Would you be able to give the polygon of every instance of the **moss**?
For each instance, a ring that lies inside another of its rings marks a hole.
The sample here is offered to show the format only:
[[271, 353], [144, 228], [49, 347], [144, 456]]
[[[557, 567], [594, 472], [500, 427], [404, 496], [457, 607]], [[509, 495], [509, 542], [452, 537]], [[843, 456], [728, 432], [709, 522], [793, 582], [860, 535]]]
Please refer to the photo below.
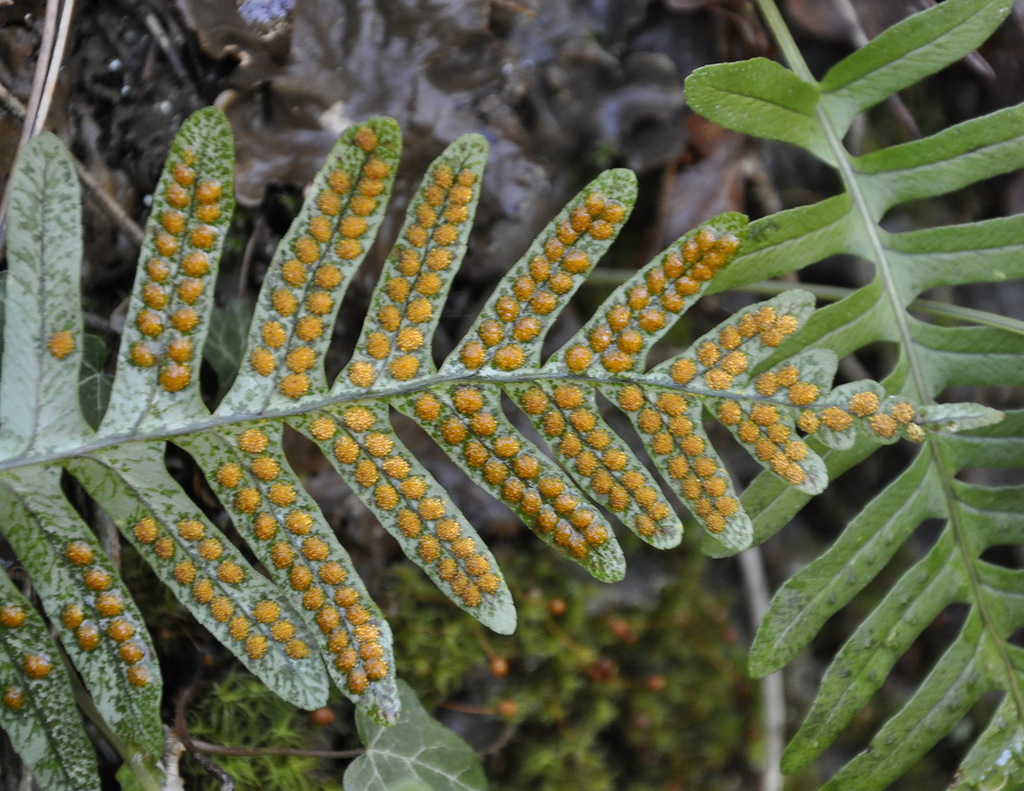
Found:
[[643, 552], [628, 563], [640, 573], [618, 586], [607, 586], [578, 575], [564, 565], [538, 562], [524, 554], [502, 560], [502, 566], [513, 585], [520, 620], [515, 636], [493, 636], [452, 610], [421, 575], [405, 566], [395, 569], [394, 599], [419, 602], [414, 613], [393, 618], [398, 666], [427, 706], [441, 706], [437, 714], [487, 755], [488, 776], [494, 787], [513, 790], [543, 788], [548, 791], [674, 788], [729, 789], [750, 783], [748, 760], [756, 702], [734, 631], [726, 623], [727, 603], [704, 587], [703, 560], [695, 553], [677, 552], [667, 556]]
[[[188, 713], [188, 726], [192, 738], [229, 746], [317, 749], [336, 749], [329, 741], [333, 735], [329, 729], [315, 723], [311, 716], [282, 701], [255, 678], [239, 673], [232, 673], [206, 689], [205, 694], [193, 696]], [[214, 761], [232, 777], [238, 789], [286, 789], [290, 791], [341, 791], [341, 767], [332, 769], [331, 764], [318, 758], [273, 755], [269, 756], [235, 757], [213, 756]], [[221, 787], [218, 781], [188, 756], [182, 758], [181, 768], [186, 788], [214, 791]]]

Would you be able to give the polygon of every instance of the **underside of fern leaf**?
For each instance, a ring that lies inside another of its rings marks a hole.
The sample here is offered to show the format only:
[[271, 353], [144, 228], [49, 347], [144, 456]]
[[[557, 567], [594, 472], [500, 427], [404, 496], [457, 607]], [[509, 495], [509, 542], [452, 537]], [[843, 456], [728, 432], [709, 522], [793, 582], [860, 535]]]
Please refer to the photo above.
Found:
[[[930, 325], [908, 309], [921, 292], [934, 286], [999, 281], [1024, 276], [1024, 219], [1020, 216], [897, 234], [882, 226], [887, 210], [904, 202], [950, 192], [979, 180], [1024, 166], [1023, 106], [1005, 109], [914, 142], [854, 157], [841, 144], [855, 115], [968, 54], [990, 35], [1011, 10], [1008, 3], [985, 0], [948, 0], [897, 25], [832, 68], [819, 83], [811, 77], [783, 27], [775, 26], [793, 70], [765, 60], [705, 67], [686, 82], [690, 105], [712, 120], [742, 131], [799, 145], [837, 170], [844, 188], [840, 195], [751, 224], [747, 248], [715, 287], [724, 288], [790, 272], [836, 253], [854, 254], [875, 264], [873, 282], [814, 315], [792, 346], [821, 346], [844, 356], [878, 341], [895, 343], [900, 353], [885, 383], [888, 392], [927, 405], [953, 385], [1022, 385], [1022, 336], [997, 326], [955, 327]], [[970, 610], [958, 635], [904, 707], [883, 726], [868, 748], [832, 777], [827, 789], [876, 789], [887, 787], [954, 727], [983, 694], [997, 689], [1006, 699], [963, 763], [958, 788], [1017, 787], [1024, 772], [1024, 679], [1021, 651], [1009, 638], [1024, 625], [1022, 574], [981, 559], [988, 547], [1019, 544], [1022, 500], [1019, 487], [988, 488], [958, 479], [969, 468], [1019, 467], [1024, 461], [1020, 414], [1011, 413], [1004, 422], [961, 435], [928, 436], [915, 460], [848, 524], [832, 548], [787, 582], [775, 598], [755, 640], [750, 664], [758, 676], [780, 669], [811, 641], [828, 619], [863, 590], [925, 519], [943, 520], [944, 530], [929, 552], [905, 572], [834, 658], [811, 710], [783, 757], [783, 768], [795, 772], [821, 754], [881, 687], [898, 659], [939, 613], [952, 603], [966, 603]], [[745, 492], [744, 503], [755, 512], [754, 536], [760, 542], [777, 531], [807, 499], [806, 494], [763, 475]], [[860, 440], [848, 450], [831, 450], [822, 455], [830, 476], [838, 475], [866, 458], [873, 448]]]
[[[471, 135], [455, 141], [429, 168], [381, 274], [351, 360], [331, 384], [322, 367], [340, 303], [383, 218], [399, 155], [398, 129], [390, 119], [372, 119], [345, 132], [310, 188], [309, 197], [275, 255], [260, 292], [240, 369], [228, 392], [212, 412], [200, 396], [199, 361], [213, 306], [213, 283], [231, 212], [232, 142], [222, 115], [206, 109], [185, 122], [158, 183], [122, 337], [109, 404], [96, 430], [82, 417], [77, 390], [84, 342], [78, 289], [77, 192], [67, 156], [52, 136], [33, 142], [15, 177], [0, 413], [0, 491], [6, 536], [36, 590], [60, 641], [125, 752], [153, 763], [160, 757], [159, 672], [143, 620], [94, 534], [62, 492], [62, 476], [71, 475], [195, 618], [281, 697], [305, 709], [323, 705], [331, 682], [378, 719], [392, 721], [398, 705], [391, 633], [333, 530], [291, 467], [281, 444], [285, 425], [308, 436], [406, 553], [456, 605], [500, 633], [514, 630], [516, 611], [497, 564], [471, 523], [394, 429], [392, 414], [400, 412], [419, 424], [468, 476], [514, 510], [542, 540], [601, 579], [621, 579], [625, 560], [612, 531], [618, 521], [656, 547], [672, 547], [682, 535], [673, 497], [722, 545], [734, 551], [749, 546], [753, 528], [703, 424], [718, 420], [773, 475], [803, 493], [821, 492], [827, 482], [825, 464], [805, 438], [843, 449], [860, 436], [875, 442], [913, 441], [998, 419], [997, 413], [968, 405], [920, 406], [869, 381], [830, 389], [837, 361], [827, 350], [775, 353], [812, 315], [812, 296], [796, 290], [739, 312], [685, 351], [648, 370], [648, 351], [738, 255], [746, 232], [745, 217], [722, 214], [677, 241], [617, 289], [563, 347], [545, 359], [541, 350], [547, 332], [624, 224], [635, 197], [635, 178], [625, 170], [608, 171], [586, 187], [547, 227], [498, 285], [465, 337], [438, 367], [431, 356], [432, 337], [466, 246], [486, 155], [484, 139]], [[29, 656], [15, 636], [30, 622], [24, 601], [13, 594], [4, 600], [0, 634], [8, 659], [0, 668], [0, 720], [14, 735], [35, 733], [20, 718], [40, 715], [42, 683], [60, 678], [61, 654], [51, 646]], [[190, 455], [235, 528], [231, 536], [217, 527], [168, 471], [164, 459], [168, 441]], [[649, 457], [641, 458], [603, 416], [599, 395], [628, 416]], [[74, 728], [76, 714], [65, 705], [61, 727]], [[530, 420], [541, 440], [521, 428]], [[521, 414], [508, 418], [505, 401]]]

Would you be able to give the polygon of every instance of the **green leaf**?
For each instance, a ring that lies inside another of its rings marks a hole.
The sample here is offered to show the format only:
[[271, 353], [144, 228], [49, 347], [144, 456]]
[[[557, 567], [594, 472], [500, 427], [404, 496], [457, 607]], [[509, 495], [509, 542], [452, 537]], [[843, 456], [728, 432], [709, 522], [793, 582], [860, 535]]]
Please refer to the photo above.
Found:
[[686, 80], [686, 98], [691, 109], [719, 124], [741, 132], [795, 144], [812, 152], [828, 162], [833, 156], [814, 111], [820, 95], [817, 86], [804, 81], [778, 63], [762, 58], [755, 58], [746, 61], [702, 67], [695, 70]]
[[985, 178], [1007, 172], [1024, 166], [1024, 106], [1015, 106], [964, 122], [923, 139], [883, 149], [855, 160], [852, 166], [857, 170], [860, 187], [868, 202], [873, 219], [877, 221], [887, 209], [902, 202], [939, 195], [956, 190]]
[[915, 83], [966, 56], [986, 40], [1011, 11], [1011, 5], [1001, 0], [946, 0], [893, 26], [831, 68], [821, 82], [822, 104], [837, 135], [843, 137], [856, 114], [884, 100], [892, 94]]
[[734, 263], [709, 285], [708, 294], [731, 288], [738, 288], [757, 281], [790, 273], [801, 263], [817, 256], [837, 254], [855, 246], [863, 245], [848, 196], [840, 195], [814, 204], [786, 210], [752, 222], [748, 229], [746, 241]]
[[407, 684], [399, 682], [402, 714], [397, 723], [389, 727], [382, 727], [361, 713], [357, 713], [356, 726], [366, 751], [347, 768], [344, 777], [345, 791], [394, 791], [398, 789], [427, 789], [431, 791], [480, 790], [487, 787], [482, 765], [478, 757], [469, 746], [451, 731], [429, 716]]
[[[1024, 773], [1024, 730], [1017, 721], [1014, 701], [1008, 695], [1003, 700], [985, 731], [976, 741], [958, 770], [958, 777], [950, 787], [951, 791], [988, 791], [992, 789], [1009, 789]], [[1014, 649], [1015, 659], [1020, 660], [1020, 649]]]

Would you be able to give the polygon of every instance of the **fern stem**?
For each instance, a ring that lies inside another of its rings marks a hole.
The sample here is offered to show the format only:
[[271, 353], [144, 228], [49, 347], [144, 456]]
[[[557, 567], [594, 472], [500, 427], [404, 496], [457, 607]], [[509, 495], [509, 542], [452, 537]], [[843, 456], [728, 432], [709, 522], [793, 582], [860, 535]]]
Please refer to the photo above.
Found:
[[[861, 223], [878, 275], [882, 280], [900, 341], [905, 354], [909, 373], [909, 397], [921, 403], [931, 400], [921, 362], [915, 351], [914, 337], [910, 329], [906, 310], [900, 301], [892, 266], [879, 232], [878, 220], [874, 217], [854, 169], [852, 159], [826, 109], [819, 102], [815, 112], [824, 136], [835, 157], [836, 168]], [[1007, 691], [1013, 700], [1019, 716], [1024, 718], [1024, 691], [1000, 633], [995, 617], [987, 603], [975, 555], [972, 550], [953, 489], [953, 475], [943, 460], [939, 443], [931, 438], [926, 442], [929, 453], [937, 470], [950, 525], [958, 551], [963, 559], [972, 600], [976, 606], [985, 630], [992, 638], [1006, 682]], [[809, 83], [816, 84], [773, 0], [756, 0], [762, 13], [792, 71]]]
[[757, 5], [772, 36], [782, 53], [791, 70], [804, 80], [812, 84], [816, 83], [774, 0], [757, 0]]
[[[818, 102], [816, 116], [829, 147], [834, 152], [836, 168], [858, 216], [879, 277], [883, 282], [909, 370], [909, 397], [921, 403], [931, 399], [909, 325], [906, 308], [901, 304], [892, 269], [879, 233], [879, 227], [859, 183], [851, 158], [825, 108]], [[1019, 716], [1024, 718], [1024, 692], [1000, 634], [994, 615], [987, 606], [976, 558], [972, 553], [953, 488], [953, 475], [944, 462], [939, 444], [930, 439], [926, 444], [933, 463], [937, 469], [950, 526], [958, 551], [963, 559], [972, 600], [977, 608], [985, 630], [990, 635], [998, 653], [1008, 693], [1013, 700]], [[810, 84], [817, 85], [774, 1], [770, 0], [757, 0], [757, 5], [783, 56], [794, 73]]]

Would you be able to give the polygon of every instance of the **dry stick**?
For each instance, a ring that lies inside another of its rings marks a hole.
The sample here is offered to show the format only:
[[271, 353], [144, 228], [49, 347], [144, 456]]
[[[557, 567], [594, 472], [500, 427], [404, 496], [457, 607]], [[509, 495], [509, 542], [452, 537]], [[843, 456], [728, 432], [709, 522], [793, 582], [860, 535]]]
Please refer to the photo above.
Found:
[[[0, 85], [0, 101], [11, 112], [24, 120], [18, 151], [33, 137], [41, 131], [46, 120], [67, 41], [75, 0], [65, 0], [58, 14], [59, 0], [48, 0], [42, 42], [34, 76], [32, 91], [27, 109], [5, 86]], [[141, 244], [143, 237], [142, 230], [98, 183], [77, 158], [72, 157], [79, 178], [89, 191], [98, 198], [101, 207], [110, 218], [127, 233], [136, 243]], [[6, 232], [6, 215], [10, 193], [10, 181], [0, 201], [0, 250], [4, 248]]]
[[141, 245], [144, 237], [143, 230], [122, 208], [114, 199], [98, 182], [77, 158], [72, 157], [77, 174], [80, 180], [90, 193], [98, 199], [101, 208], [115, 224], [119, 226], [137, 244]]
[[186, 85], [190, 84], [189, 76], [177, 53], [176, 49], [158, 18], [151, 12], [147, 12], [143, 19], [145, 27], [153, 36], [164, 55], [168, 60], [172, 68], [181, 82]]
[[[38, 116], [46, 80], [46, 76], [52, 55], [56, 31], [59, 0], [47, 0], [42, 39], [33, 79], [33, 83], [27, 110], [23, 110], [22, 115], [25, 119], [16, 154], [20, 152], [24, 145], [31, 136], [35, 121]], [[6, 229], [6, 215], [10, 197], [10, 181], [9, 179], [0, 202], [0, 252], [5, 245]]]
[[18, 149], [20, 150], [32, 136], [41, 110], [48, 110], [49, 100], [44, 101], [43, 93], [47, 82], [48, 71], [51, 67], [51, 61], [55, 53], [54, 48], [58, 23], [60, 0], [47, 0], [42, 39], [35, 69], [30, 97]]
[[[74, 0], [64, 0], [61, 10], [56, 39], [46, 72], [45, 83], [40, 97], [38, 109], [35, 115], [30, 114], [31, 124], [28, 137], [26, 137], [24, 128], [21, 143], [22, 147], [27, 140], [41, 132], [46, 121], [63, 59], [74, 8]], [[54, 4], [60, 0], [53, 0]]]
[[223, 791], [235, 791], [236, 786], [229, 774], [199, 750], [193, 742], [188, 732], [185, 717], [185, 708], [196, 686], [194, 682], [182, 689], [175, 701], [174, 722], [174, 729], [175, 735], [186, 749], [204, 769], [219, 780]]
[[[233, 747], [215, 744], [192, 738], [189, 733], [185, 717], [185, 708], [197, 684], [191, 684], [178, 695], [175, 706], [175, 734], [188, 751], [211, 772], [210, 765], [216, 766], [202, 754], [218, 755], [236, 757], [283, 756], [298, 757], [308, 757], [326, 759], [347, 759], [357, 757], [365, 752], [361, 748], [346, 750], [313, 750], [297, 748], [273, 747]], [[221, 767], [216, 767], [216, 773], [222, 772]]]
[[[98, 200], [100, 208], [107, 214], [108, 218], [118, 226], [140, 246], [143, 239], [143, 232], [140, 226], [127, 214], [110, 194], [105, 190], [85, 167], [72, 153], [71, 156], [79, 179], [90, 193]], [[0, 82], [0, 104], [13, 115], [20, 119], [26, 119], [26, 107]]]
[[296, 748], [274, 747], [233, 747], [215, 744], [196, 739], [192, 739], [191, 743], [196, 749], [208, 754], [237, 757], [283, 756], [296, 757], [307, 757], [325, 759], [350, 759], [362, 755], [365, 751], [360, 748], [345, 750], [317, 750]]
[[264, 219], [262, 214], [259, 215], [247, 242], [243, 254], [236, 293], [236, 299], [240, 300], [244, 299], [247, 293], [247, 283], [258, 238], [261, 236], [264, 224]]
[[[763, 700], [762, 704], [764, 739], [764, 753], [761, 791], [782, 791], [783, 781], [780, 765], [785, 736], [785, 703], [782, 672], [778, 671], [767, 676], [761, 682]], [[768, 608], [769, 594], [764, 567], [763, 553], [755, 545], [738, 555], [742, 580], [752, 622], [755, 628], [761, 623]]]
[[[850, 27], [852, 44], [859, 50], [864, 47], [869, 41], [851, 0], [838, 0], [837, 9], [840, 15]], [[886, 103], [897, 122], [912, 139], [919, 139], [921, 135], [920, 130], [909, 110], [898, 95], [894, 93], [886, 98]]]

